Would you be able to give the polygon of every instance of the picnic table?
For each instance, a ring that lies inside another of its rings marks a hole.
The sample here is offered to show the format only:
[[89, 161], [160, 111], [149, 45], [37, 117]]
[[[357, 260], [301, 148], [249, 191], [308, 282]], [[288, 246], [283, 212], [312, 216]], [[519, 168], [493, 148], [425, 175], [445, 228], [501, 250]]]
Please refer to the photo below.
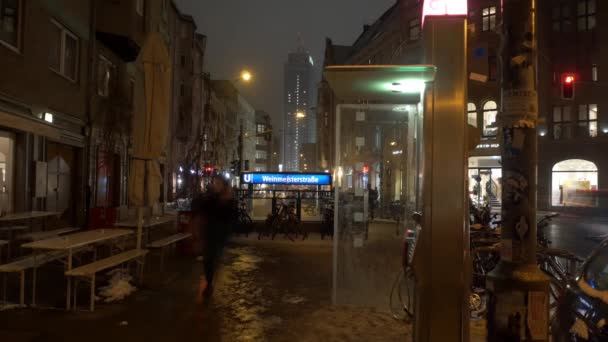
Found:
[[[99, 229], [83, 232], [27, 243], [22, 245], [23, 248], [28, 248], [33, 249], [36, 254], [42, 251], [67, 251], [67, 257], [66, 264], [67, 266], [66, 271], [72, 270], [74, 251], [88, 246], [109, 241], [113, 241], [119, 238], [123, 238], [134, 233], [130, 230], [120, 229]], [[70, 304], [71, 282], [67, 281], [66, 309], [70, 310]]]
[[53, 230], [45, 231], [41, 231], [23, 234], [19, 236], [19, 240], [34, 241], [43, 240], [67, 234], [77, 232], [80, 228], [71, 227], [67, 227]]
[[[145, 239], [146, 243], [149, 242], [150, 229], [164, 225], [170, 223], [176, 222], [177, 217], [173, 216], [160, 216], [156, 217], [150, 217], [144, 219], [142, 225], [142, 229], [146, 229], [145, 235]], [[115, 226], [123, 228], [136, 229], [138, 226], [138, 222], [136, 218], [132, 220], [128, 220], [117, 222]]]
[[[176, 220], [176, 216], [161, 216], [159, 217], [153, 217], [144, 219], [142, 226], [144, 228], [149, 228], [173, 222]], [[137, 228], [138, 224], [137, 218], [133, 220], [128, 220], [117, 222], [117, 227], [130, 228]]]
[[10, 214], [0, 217], [0, 222], [12, 222], [17, 221], [28, 220], [38, 218], [45, 218], [53, 216], [57, 216], [61, 213], [58, 212], [44, 211], [29, 211], [31, 212], [26, 212], [14, 213]]

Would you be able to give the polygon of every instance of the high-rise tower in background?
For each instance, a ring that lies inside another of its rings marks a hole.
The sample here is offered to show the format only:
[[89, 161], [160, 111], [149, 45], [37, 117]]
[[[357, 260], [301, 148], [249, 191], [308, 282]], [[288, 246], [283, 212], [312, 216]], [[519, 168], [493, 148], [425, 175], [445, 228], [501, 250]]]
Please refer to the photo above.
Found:
[[313, 95], [313, 59], [300, 43], [297, 51], [289, 54], [287, 63], [284, 68], [284, 113], [282, 141], [282, 161], [284, 171], [303, 171], [306, 157], [303, 152], [303, 145], [316, 143], [316, 112], [310, 107], [314, 106]]

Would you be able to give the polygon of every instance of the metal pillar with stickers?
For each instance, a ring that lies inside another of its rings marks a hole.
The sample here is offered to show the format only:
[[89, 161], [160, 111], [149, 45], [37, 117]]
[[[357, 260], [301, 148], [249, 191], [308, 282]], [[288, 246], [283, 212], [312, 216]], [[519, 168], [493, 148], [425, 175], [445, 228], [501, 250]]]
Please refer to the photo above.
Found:
[[497, 123], [500, 129], [503, 184], [502, 201], [503, 208], [501, 242], [501, 261], [487, 277], [487, 287], [491, 294], [488, 317], [488, 339], [492, 341], [548, 341], [549, 309], [549, 278], [539, 268], [536, 262], [537, 234], [536, 219], [537, 118], [538, 114], [538, 98], [536, 90], [536, 70], [537, 58], [535, 0], [505, 0], [503, 10], [504, 23], [502, 36], [504, 40], [501, 53], [502, 67], [502, 109], [499, 114]]

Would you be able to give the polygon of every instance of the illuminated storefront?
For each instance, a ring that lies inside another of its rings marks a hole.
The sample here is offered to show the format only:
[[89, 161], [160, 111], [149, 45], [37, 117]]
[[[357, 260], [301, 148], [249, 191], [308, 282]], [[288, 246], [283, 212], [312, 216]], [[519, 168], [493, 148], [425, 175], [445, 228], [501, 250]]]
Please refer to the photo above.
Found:
[[553, 206], [572, 207], [598, 207], [598, 167], [592, 162], [579, 159], [570, 159], [555, 164], [552, 171], [552, 180], [551, 197]]

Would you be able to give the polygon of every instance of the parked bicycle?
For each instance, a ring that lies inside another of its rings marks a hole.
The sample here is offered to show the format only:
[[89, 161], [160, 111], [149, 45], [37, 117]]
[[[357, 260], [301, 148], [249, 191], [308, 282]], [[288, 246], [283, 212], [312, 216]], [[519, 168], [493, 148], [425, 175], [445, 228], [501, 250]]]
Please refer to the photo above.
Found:
[[248, 212], [247, 207], [247, 203], [244, 201], [239, 201], [237, 210], [236, 227], [236, 232], [240, 234], [245, 234], [246, 237], [248, 237], [253, 228], [253, 222]]
[[267, 219], [264, 229], [261, 229], [258, 235], [258, 239], [260, 239], [264, 236], [268, 236], [274, 240], [277, 235], [282, 233], [287, 238], [294, 241], [301, 235], [303, 240], [307, 238], [308, 234], [303, 229], [300, 221], [296, 214], [295, 205], [292, 203], [287, 204], [279, 203], [275, 213], [270, 215]]

